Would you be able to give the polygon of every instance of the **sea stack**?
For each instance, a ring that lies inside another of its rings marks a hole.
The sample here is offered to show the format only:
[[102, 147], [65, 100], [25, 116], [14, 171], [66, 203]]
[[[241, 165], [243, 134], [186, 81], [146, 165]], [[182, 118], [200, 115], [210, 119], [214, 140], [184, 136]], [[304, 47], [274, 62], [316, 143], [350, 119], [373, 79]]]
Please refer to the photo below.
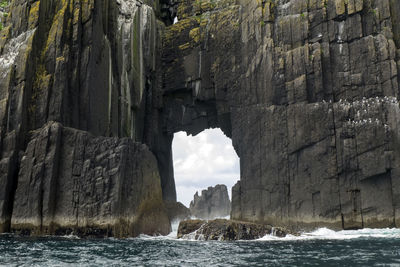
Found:
[[210, 220], [212, 219], [225, 217], [230, 215], [231, 208], [231, 204], [228, 193], [226, 185], [217, 185], [214, 187], [209, 187], [205, 190], [202, 190], [201, 196], [199, 196], [197, 191], [195, 195], [193, 201], [191, 201], [190, 206], [191, 215], [197, 218], [202, 219]]

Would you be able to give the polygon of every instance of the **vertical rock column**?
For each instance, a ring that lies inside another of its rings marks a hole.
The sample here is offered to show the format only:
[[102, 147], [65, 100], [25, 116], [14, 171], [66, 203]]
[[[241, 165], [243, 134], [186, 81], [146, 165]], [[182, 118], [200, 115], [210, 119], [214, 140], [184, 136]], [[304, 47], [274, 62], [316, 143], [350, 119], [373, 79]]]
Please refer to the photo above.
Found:
[[22, 158], [18, 184], [15, 196], [11, 228], [15, 232], [34, 235], [53, 234], [68, 234], [72, 233], [84, 236], [110, 236], [121, 237], [136, 236], [142, 233], [151, 234], [168, 234], [170, 230], [170, 223], [163, 203], [160, 179], [156, 160], [146, 146], [126, 138], [120, 139], [116, 138], [96, 137], [85, 132], [70, 128], [66, 128], [57, 123], [50, 122], [40, 130], [35, 131]]

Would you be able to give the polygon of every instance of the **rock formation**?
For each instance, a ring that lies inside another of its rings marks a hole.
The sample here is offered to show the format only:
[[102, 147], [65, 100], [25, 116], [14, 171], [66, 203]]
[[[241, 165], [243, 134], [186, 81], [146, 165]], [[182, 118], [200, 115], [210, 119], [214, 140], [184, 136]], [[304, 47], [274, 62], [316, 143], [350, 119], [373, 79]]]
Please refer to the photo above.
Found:
[[279, 237], [284, 237], [289, 234], [296, 234], [282, 228], [275, 228], [269, 225], [252, 223], [220, 219], [210, 221], [194, 220], [183, 221], [179, 224], [177, 238], [189, 238], [197, 240], [217, 240], [221, 241], [244, 240], [252, 240], [261, 238], [267, 235], [271, 235]]
[[206, 190], [202, 190], [201, 196], [198, 195], [197, 191], [194, 197], [190, 204], [190, 209], [191, 215], [197, 218], [206, 220], [225, 217], [230, 215], [231, 205], [226, 185], [217, 185], [214, 187], [210, 187]]
[[325, 226], [336, 228], [389, 227], [398, 225], [400, 204], [399, 149], [397, 143], [399, 136], [398, 74], [400, 38], [399, 31], [400, 3], [392, 0], [360, 0], [352, 1], [338, 0], [310, 1], [294, 0], [232, 1], [203, 1], [199, 4], [181, 0], [177, 13], [179, 22], [166, 29], [163, 51], [165, 101], [173, 103], [167, 117], [167, 131], [185, 130], [194, 134], [207, 127], [220, 127], [232, 140], [241, 164], [241, 180], [233, 189], [231, 218], [236, 219], [304, 229]]
[[[121, 236], [134, 235], [146, 230], [137, 218], [164, 218], [149, 231], [162, 232], [170, 227], [159, 194], [165, 201], [176, 202], [171, 149], [173, 134], [179, 131], [196, 134], [207, 128], [219, 127], [231, 138], [241, 163], [241, 178], [233, 189], [231, 218], [240, 220], [302, 228], [325, 226], [337, 228], [386, 227], [399, 226], [400, 214], [399, 78], [400, 54], [400, 2], [396, 0], [198, 0], [142, 0], [29, 0], [14, 0], [0, 12], [7, 13], [0, 34], [0, 185], [0, 231], [28, 230], [38, 233], [54, 233], [65, 227], [86, 231], [92, 228], [120, 230]], [[81, 136], [90, 152], [81, 153], [72, 136]], [[135, 187], [107, 187], [109, 177], [115, 183], [140, 183]], [[116, 170], [112, 166], [114, 154], [134, 166], [120, 162]], [[137, 208], [151, 197], [154, 206], [142, 209]], [[70, 172], [58, 168], [67, 165], [75, 166]], [[148, 172], [127, 175], [144, 167]], [[109, 190], [110, 196], [99, 194], [96, 190]], [[81, 197], [81, 192], [91, 192], [87, 197]], [[115, 179], [108, 176], [116, 171]], [[123, 227], [119, 222], [127, 219]], [[86, 171], [94, 174], [82, 175]]]
[[190, 209], [189, 209], [180, 202], [165, 201], [165, 205], [169, 219], [170, 219], [171, 223], [176, 223], [181, 221], [190, 219], [191, 218], [191, 214]]
[[[152, 152], [158, 151], [156, 142], [163, 141], [153, 133], [158, 131], [153, 121], [152, 110], [157, 108], [159, 95], [155, 89], [157, 83], [155, 70], [160, 58], [161, 33], [164, 25], [158, 1], [100, 0], [81, 1], [77, 0], [56, 1], [52, 0], [31, 1], [13, 0], [7, 9], [8, 16], [0, 37], [0, 140], [0, 232], [27, 230], [37, 233], [54, 233], [67, 227], [80, 232], [96, 228], [111, 230], [114, 236], [134, 236], [140, 233], [168, 233], [170, 223], [160, 197], [164, 188], [175, 186], [161, 183], [158, 160], [147, 147], [153, 147]], [[53, 127], [46, 124], [51, 121], [56, 121], [67, 127], [83, 131], [66, 130], [60, 125], [52, 132]], [[33, 131], [42, 133], [36, 136]]]
[[79, 235], [114, 236], [118, 237], [135, 236], [141, 233], [154, 234], [168, 234], [170, 230], [169, 220], [163, 202], [159, 176], [156, 159], [146, 146], [135, 142], [127, 138], [122, 139], [92, 136], [85, 132], [63, 127], [57, 123], [49, 123], [33, 134], [25, 152], [22, 156], [17, 188], [14, 199], [14, 206], [11, 224], [14, 231], [27, 234], [52, 234], [75, 233]]

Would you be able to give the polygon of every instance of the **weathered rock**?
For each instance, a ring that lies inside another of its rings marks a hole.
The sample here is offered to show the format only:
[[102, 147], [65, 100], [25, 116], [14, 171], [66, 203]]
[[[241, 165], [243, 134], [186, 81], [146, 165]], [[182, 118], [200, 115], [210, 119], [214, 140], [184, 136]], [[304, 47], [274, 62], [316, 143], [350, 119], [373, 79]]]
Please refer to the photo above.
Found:
[[165, 204], [168, 216], [171, 222], [179, 222], [181, 221], [190, 219], [191, 215], [190, 210], [180, 202], [174, 202], [166, 201]]
[[190, 204], [190, 209], [191, 215], [197, 218], [206, 220], [224, 217], [229, 216], [231, 209], [231, 205], [226, 185], [217, 185], [214, 187], [208, 187], [207, 190], [203, 190], [200, 197], [197, 191], [194, 197]]
[[237, 240], [251, 240], [258, 239], [266, 235], [273, 235], [279, 237], [284, 237], [288, 234], [294, 234], [283, 228], [276, 228], [269, 225], [264, 225], [260, 224], [236, 221], [220, 219], [210, 221], [194, 220], [182, 221], [179, 226], [178, 231], [178, 238], [193, 238], [197, 240], [218, 240], [222, 241]]
[[61, 234], [72, 233], [88, 236], [114, 236], [119, 237], [136, 236], [141, 233], [154, 234], [168, 234], [170, 230], [170, 222], [165, 208], [163, 204], [160, 180], [156, 160], [146, 146], [128, 139], [95, 137], [85, 132], [63, 127], [57, 123], [49, 123], [42, 128], [32, 133], [32, 137], [25, 152], [22, 157], [17, 189], [15, 195], [11, 229], [19, 233], [36, 235], [47, 234]]
[[399, 174], [400, 150], [396, 144], [399, 138], [398, 115], [399, 70], [398, 36], [399, 6], [396, 1], [333, 1], [304, 1], [300, 0], [278, 1], [240, 1], [216, 1], [220, 4], [213, 5], [211, 1], [202, 1], [200, 5], [183, 1], [178, 7], [179, 22], [165, 30], [163, 51], [165, 102], [170, 111], [166, 114], [166, 128], [171, 133], [182, 130], [195, 134], [208, 127], [220, 127], [232, 140], [241, 164], [241, 181], [233, 188], [232, 219], [242, 220], [303, 229], [324, 226], [335, 228], [389, 227], [398, 226], [400, 201]]
[[[33, 155], [28, 145], [33, 142], [31, 132], [42, 128], [50, 121], [57, 121], [68, 127], [89, 132], [95, 138], [106, 137], [125, 138], [147, 145], [156, 158], [164, 201], [176, 201], [171, 148], [173, 133], [180, 131], [196, 134], [207, 128], [219, 127], [231, 138], [241, 163], [241, 181], [233, 188], [232, 219], [303, 228], [326, 226], [337, 228], [384, 227], [400, 226], [400, 166], [399, 125], [400, 5], [397, 0], [333, 0], [315, 1], [293, 0], [261, 1], [235, 0], [169, 1], [103, 0], [33, 1], [13, 0], [7, 10], [7, 15], [0, 36], [0, 182], [0, 232], [10, 230], [15, 195], [19, 203], [25, 175], [33, 174], [39, 177], [53, 177], [41, 173], [46, 163], [60, 161], [59, 165], [66, 164], [64, 158], [57, 158], [57, 151], [40, 155], [35, 165], [27, 165], [22, 155]], [[59, 184], [42, 183], [52, 191], [65, 190]], [[107, 177], [102, 175], [98, 180], [104, 182]], [[72, 202], [65, 206], [71, 210]], [[89, 214], [84, 220], [92, 220]], [[175, 14], [178, 21], [173, 25]]]
[[[152, 146], [155, 128], [149, 126], [153, 121], [151, 114], [157, 96], [156, 92], [152, 93], [156, 83], [155, 72], [163, 24], [159, 22], [155, 14], [159, 14], [158, 1], [146, 1], [146, 5], [139, 1], [102, 1], [98, 0], [84, 1], [29, 1], [13, 0], [0, 37], [0, 184], [4, 185], [0, 188], [0, 233], [10, 229], [14, 198], [19, 176], [35, 172], [30, 165], [23, 164], [20, 155], [27, 153], [28, 145], [32, 140], [30, 131], [40, 129], [49, 121], [57, 121], [66, 126], [85, 131], [97, 136], [129, 137], [135, 141]], [[165, 185], [162, 178], [162, 191], [168, 193], [170, 199], [176, 200], [174, 183]], [[104, 221], [95, 221], [102, 216], [97, 210], [83, 219], [104, 226]], [[46, 192], [52, 196], [58, 190], [65, 190], [49, 184], [46, 179], [43, 184], [55, 192]], [[64, 161], [64, 158], [53, 158], [50, 154], [48, 161]], [[121, 166], [121, 173], [131, 171], [127, 166]], [[119, 211], [111, 209], [110, 214], [116, 214], [120, 218]], [[107, 180], [107, 176], [99, 175], [98, 180]], [[72, 209], [73, 201], [69, 205], [65, 204], [66, 208]], [[67, 183], [61, 176], [59, 184]], [[156, 161], [160, 169], [165, 165]], [[136, 227], [133, 234], [137, 234], [140, 228]], [[141, 203], [128, 203], [134, 207]], [[154, 191], [156, 196], [159, 189], [155, 187]], [[159, 232], [166, 233], [166, 227]], [[123, 230], [124, 235], [130, 231]]]

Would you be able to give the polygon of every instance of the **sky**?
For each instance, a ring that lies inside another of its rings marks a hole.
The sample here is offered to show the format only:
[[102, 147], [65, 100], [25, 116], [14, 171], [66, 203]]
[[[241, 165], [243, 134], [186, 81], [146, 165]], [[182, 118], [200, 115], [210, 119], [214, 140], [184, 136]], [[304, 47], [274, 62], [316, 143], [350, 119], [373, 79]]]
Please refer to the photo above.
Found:
[[188, 207], [197, 190], [201, 195], [201, 190], [205, 189], [210, 186], [214, 186], [218, 184], [225, 184], [228, 188], [228, 192], [231, 198], [231, 188], [240, 178], [239, 158], [233, 148], [231, 139], [224, 135], [220, 129], [208, 129], [195, 136], [187, 136], [185, 132], [179, 132], [174, 135], [173, 143], [172, 147], [173, 151], [173, 156], [174, 172], [177, 194], [177, 200]]

